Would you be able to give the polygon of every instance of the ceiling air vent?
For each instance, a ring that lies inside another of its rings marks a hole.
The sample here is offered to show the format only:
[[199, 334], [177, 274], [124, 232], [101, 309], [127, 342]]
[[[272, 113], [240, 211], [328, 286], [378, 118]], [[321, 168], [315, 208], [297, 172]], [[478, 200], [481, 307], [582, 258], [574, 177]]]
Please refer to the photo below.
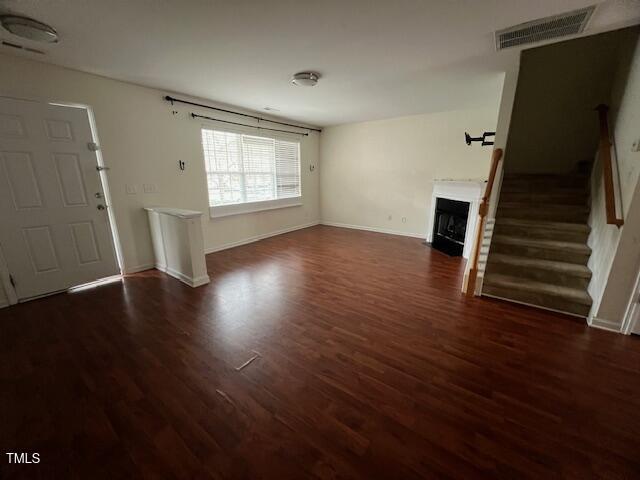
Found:
[[496, 49], [500, 50], [512, 47], [519, 46], [576, 34], [583, 32], [595, 8], [596, 5], [558, 15], [547, 17], [500, 30], [495, 32], [496, 45]]

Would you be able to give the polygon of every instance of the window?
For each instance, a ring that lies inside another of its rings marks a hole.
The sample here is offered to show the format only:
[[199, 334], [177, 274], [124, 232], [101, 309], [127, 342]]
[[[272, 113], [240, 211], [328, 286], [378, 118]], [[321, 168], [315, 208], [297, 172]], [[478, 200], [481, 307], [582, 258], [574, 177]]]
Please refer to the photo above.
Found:
[[207, 176], [210, 209], [212, 217], [297, 205], [301, 205], [299, 142], [203, 128], [202, 133], [202, 140]]

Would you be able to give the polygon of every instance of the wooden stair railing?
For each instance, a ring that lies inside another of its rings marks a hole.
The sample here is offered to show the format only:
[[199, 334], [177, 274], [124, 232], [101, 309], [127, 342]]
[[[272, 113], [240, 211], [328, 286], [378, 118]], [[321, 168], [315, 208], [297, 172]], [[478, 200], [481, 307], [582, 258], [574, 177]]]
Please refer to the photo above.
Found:
[[493, 151], [491, 167], [485, 191], [480, 203], [478, 223], [476, 230], [475, 246], [471, 266], [469, 272], [466, 291], [466, 295], [470, 297], [474, 297], [478, 270], [478, 262], [484, 234], [485, 219], [488, 212], [488, 205], [491, 195], [499, 163], [502, 160], [503, 150], [499, 148]]
[[603, 176], [605, 196], [605, 207], [607, 223], [621, 227], [624, 223], [623, 219], [617, 217], [616, 210], [615, 194], [613, 178], [613, 174], [611, 154], [611, 144], [608, 120], [608, 114], [609, 106], [602, 104], [595, 108], [599, 115], [600, 133], [599, 142], [599, 156], [603, 169]]

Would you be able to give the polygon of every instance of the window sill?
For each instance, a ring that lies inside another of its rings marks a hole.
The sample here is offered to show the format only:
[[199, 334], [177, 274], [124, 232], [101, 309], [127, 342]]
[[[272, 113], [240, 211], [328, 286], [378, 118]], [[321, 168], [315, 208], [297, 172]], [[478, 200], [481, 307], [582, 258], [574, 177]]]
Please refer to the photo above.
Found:
[[297, 197], [246, 203], [209, 207], [210, 218], [218, 218], [236, 215], [263, 211], [284, 208], [293, 207], [302, 205], [302, 196]]

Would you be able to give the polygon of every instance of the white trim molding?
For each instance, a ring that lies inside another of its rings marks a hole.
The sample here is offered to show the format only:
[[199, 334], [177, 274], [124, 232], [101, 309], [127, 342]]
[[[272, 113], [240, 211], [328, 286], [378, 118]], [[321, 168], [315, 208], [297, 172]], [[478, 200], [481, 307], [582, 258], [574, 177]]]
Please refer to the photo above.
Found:
[[132, 268], [123, 268], [122, 274], [124, 275], [128, 275], [138, 273], [144, 271], [150, 270], [155, 268], [155, 264], [153, 263], [146, 263], [148, 264], [143, 264], [131, 267]]
[[4, 291], [5, 296], [6, 300], [1, 303], [0, 308], [4, 306], [14, 305], [18, 303], [17, 293], [10, 279], [10, 275], [4, 254], [0, 244], [0, 290]]
[[241, 203], [228, 205], [213, 206], [209, 207], [210, 218], [218, 218], [242, 214], [292, 207], [301, 206], [303, 205], [301, 196], [286, 198], [262, 201]]
[[321, 222], [316, 221], [288, 228], [259, 235], [217, 246], [211, 247], [205, 249], [205, 254], [208, 254], [217, 252], [248, 244], [279, 235], [315, 226]]
[[337, 222], [333, 222], [321, 221], [320, 223], [323, 225], [344, 228], [360, 230], [373, 232], [394, 235], [404, 236], [408, 237], [425, 239], [425, 235], [421, 233], [404, 232], [395, 230], [378, 228], [358, 225], [346, 224]]
[[195, 288], [206, 284], [210, 282], [210, 279], [208, 275], [202, 275], [198, 277], [192, 277], [180, 272], [165, 265], [156, 265], [155, 268], [156, 269], [173, 277], [177, 279], [191, 287]]
[[192, 287], [198, 287], [209, 282], [205, 258], [201, 216], [201, 212], [189, 210], [170, 208], [150, 208], [145, 208], [148, 215], [155, 258], [155, 268], [175, 278]]
[[622, 333], [628, 335], [632, 333], [639, 333], [640, 331], [640, 272], [639, 272], [635, 282], [633, 290], [625, 311], [621, 329]]
[[557, 313], [577, 318], [584, 320], [585, 316], [573, 313], [547, 307], [525, 302], [514, 300], [509, 298], [483, 293], [482, 292], [482, 297], [490, 298], [521, 305], [538, 309]]
[[593, 316], [588, 318], [587, 322], [590, 327], [598, 328], [604, 330], [616, 333], [621, 333], [621, 325], [619, 322], [609, 321], [611, 320], [601, 319]]

